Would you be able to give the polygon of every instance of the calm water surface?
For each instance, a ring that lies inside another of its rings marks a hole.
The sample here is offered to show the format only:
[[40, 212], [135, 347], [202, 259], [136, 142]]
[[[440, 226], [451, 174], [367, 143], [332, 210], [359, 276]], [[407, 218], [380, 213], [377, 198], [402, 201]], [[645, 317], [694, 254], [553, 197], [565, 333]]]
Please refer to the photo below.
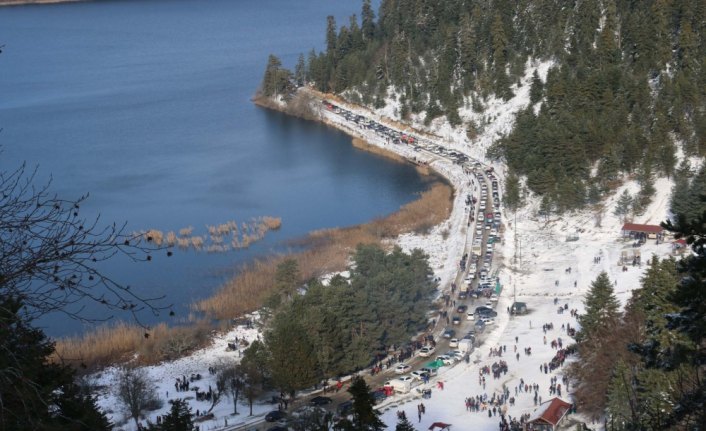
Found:
[[[326, 14], [334, 14], [338, 23], [347, 23], [349, 15], [359, 12], [360, 2], [344, 0], [130, 0], [0, 8], [0, 44], [6, 45], [0, 59], [0, 169], [12, 169], [24, 161], [39, 166], [41, 178], [53, 177], [53, 191], [68, 199], [90, 192], [90, 199], [83, 209], [85, 216], [100, 214], [103, 221], [127, 221], [129, 230], [155, 228], [166, 231], [193, 225], [198, 234], [207, 225], [265, 215], [282, 217], [283, 227], [246, 251], [212, 254], [184, 252], [146, 264], [113, 263], [106, 269], [117, 278], [148, 294], [166, 294], [182, 317], [187, 312], [185, 304], [209, 295], [245, 261], [284, 248], [284, 242], [316, 229], [360, 223], [391, 212], [415, 198], [426, 185], [413, 168], [353, 149], [347, 136], [329, 128], [257, 108], [248, 101], [259, 83], [269, 52], [281, 57], [285, 65], [293, 66], [299, 53], [323, 47]], [[59, 315], [44, 321], [51, 335], [72, 334], [86, 328]], [[89, 310], [102, 316], [103, 310]]]

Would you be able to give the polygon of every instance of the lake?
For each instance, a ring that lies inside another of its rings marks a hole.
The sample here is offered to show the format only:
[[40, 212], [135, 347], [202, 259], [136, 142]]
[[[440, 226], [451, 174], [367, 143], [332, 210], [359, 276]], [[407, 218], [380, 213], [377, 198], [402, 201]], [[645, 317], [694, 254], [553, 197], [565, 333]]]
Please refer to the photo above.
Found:
[[[125, 0], [0, 8], [0, 45], [5, 45], [0, 60], [0, 169], [15, 169], [22, 161], [39, 166], [39, 176], [45, 180], [52, 176], [52, 190], [67, 199], [91, 193], [82, 215], [91, 217], [100, 214], [102, 222], [127, 222], [129, 231], [153, 228], [167, 231], [192, 226], [201, 234], [205, 225], [266, 215], [282, 217], [282, 228], [248, 249], [220, 254], [178, 252], [171, 258], [160, 256], [150, 263], [113, 262], [105, 268], [108, 273], [148, 295], [167, 295], [180, 317], [187, 314], [186, 304], [209, 295], [245, 261], [286, 248], [286, 242], [316, 229], [357, 224], [390, 213], [416, 198], [429, 184], [412, 167], [352, 148], [348, 136], [325, 126], [258, 108], [249, 102], [260, 81], [269, 53], [277, 54], [286, 66], [293, 66], [300, 52], [323, 48], [326, 16], [332, 14], [340, 25], [359, 10], [362, 2], [343, 0], [309, 0], [301, 2], [273, 0]], [[57, 314], [40, 321], [51, 336], [77, 334], [87, 327]], [[104, 316], [104, 310], [88, 309], [92, 316]], [[149, 322], [159, 321], [159, 317], [143, 316]]]

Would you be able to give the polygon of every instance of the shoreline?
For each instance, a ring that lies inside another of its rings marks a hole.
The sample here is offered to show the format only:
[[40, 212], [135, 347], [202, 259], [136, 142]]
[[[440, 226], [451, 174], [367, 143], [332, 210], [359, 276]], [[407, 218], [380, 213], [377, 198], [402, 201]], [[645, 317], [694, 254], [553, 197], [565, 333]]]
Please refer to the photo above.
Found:
[[[302, 276], [320, 276], [325, 273], [344, 270], [354, 243], [378, 243], [384, 247], [399, 243], [402, 236], [415, 236], [439, 226], [447, 225], [458, 206], [457, 186], [448, 175], [430, 166], [418, 163], [391, 150], [369, 142], [362, 137], [340, 127], [322, 117], [296, 115], [273, 104], [264, 104], [253, 99], [253, 103], [261, 107], [319, 122], [343, 132], [351, 137], [351, 145], [397, 162], [415, 165], [419, 175], [430, 177], [430, 187], [417, 198], [394, 212], [382, 217], [354, 226], [315, 230], [296, 241], [304, 246], [306, 250], [265, 256], [245, 265], [237, 275], [220, 286], [209, 297], [190, 304], [191, 309], [202, 314], [202, 319], [191, 319], [187, 325], [190, 331], [203, 334], [203, 327], [205, 320], [215, 321], [211, 328], [221, 331], [230, 329], [226, 322], [257, 309], [268, 291], [263, 290], [267, 284], [257, 285], [259, 281], [271, 281], [267, 278], [273, 274], [278, 263], [287, 258], [297, 259], [302, 267], [316, 269], [309, 271], [302, 270]], [[155, 325], [153, 331], [155, 336], [144, 339], [144, 328], [123, 322], [116, 322], [111, 325], [98, 328], [89, 333], [57, 340], [57, 358], [81, 357], [81, 361], [69, 361], [88, 365], [88, 370], [93, 370], [119, 362], [135, 353], [139, 354], [144, 364], [154, 364], [166, 359], [154, 356], [160, 344], [174, 336], [183, 337], [185, 326], [172, 326], [167, 322]], [[243, 277], [248, 279], [241, 284], [254, 284], [250, 292], [232, 291]], [[203, 341], [188, 351], [197, 350], [211, 343], [211, 336]], [[233, 312], [227, 314], [221, 311], [224, 307]]]
[[[399, 163], [408, 164], [415, 166], [418, 173], [423, 176], [435, 176], [440, 179], [443, 179], [447, 184], [453, 188], [452, 182], [441, 173], [426, 165], [415, 161], [389, 149], [370, 143], [367, 139], [352, 131], [342, 127], [328, 120], [319, 113], [309, 112], [304, 113], [300, 112], [294, 112], [290, 109], [275, 102], [268, 98], [257, 96], [250, 99], [254, 104], [261, 108], [273, 110], [287, 115], [322, 124], [337, 130], [347, 135], [351, 138], [351, 144], [357, 149], [371, 153]], [[315, 93], [315, 97], [321, 100], [329, 95], [324, 95], [307, 88], [307, 92]], [[336, 101], [340, 103], [349, 103], [339, 97], [335, 97]], [[414, 131], [422, 135], [429, 135], [427, 133], [416, 130]], [[390, 124], [394, 122], [391, 120], [387, 119]], [[410, 125], [406, 128], [412, 129]]]

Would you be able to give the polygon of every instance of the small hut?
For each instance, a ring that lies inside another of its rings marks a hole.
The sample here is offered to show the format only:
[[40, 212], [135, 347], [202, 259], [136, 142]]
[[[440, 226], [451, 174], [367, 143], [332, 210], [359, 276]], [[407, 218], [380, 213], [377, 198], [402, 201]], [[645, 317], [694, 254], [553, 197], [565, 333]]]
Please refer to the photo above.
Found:
[[631, 223], [625, 223], [622, 228], [622, 237], [639, 240], [654, 239], [662, 238], [664, 229], [661, 226], [655, 225], [637, 224]]

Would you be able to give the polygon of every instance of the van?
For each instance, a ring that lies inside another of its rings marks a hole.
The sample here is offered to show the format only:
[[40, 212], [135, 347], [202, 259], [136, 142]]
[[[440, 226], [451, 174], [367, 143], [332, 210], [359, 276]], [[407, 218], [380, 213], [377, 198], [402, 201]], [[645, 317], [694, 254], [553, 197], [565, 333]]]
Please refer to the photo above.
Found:
[[385, 382], [384, 387], [391, 387], [395, 392], [402, 393], [406, 393], [410, 392], [412, 385], [412, 379], [407, 380], [403, 380], [398, 378]]
[[470, 353], [473, 352], [474, 348], [473, 344], [473, 340], [469, 339], [463, 339], [461, 340], [460, 340], [457, 347], [460, 352], [465, 355]]

